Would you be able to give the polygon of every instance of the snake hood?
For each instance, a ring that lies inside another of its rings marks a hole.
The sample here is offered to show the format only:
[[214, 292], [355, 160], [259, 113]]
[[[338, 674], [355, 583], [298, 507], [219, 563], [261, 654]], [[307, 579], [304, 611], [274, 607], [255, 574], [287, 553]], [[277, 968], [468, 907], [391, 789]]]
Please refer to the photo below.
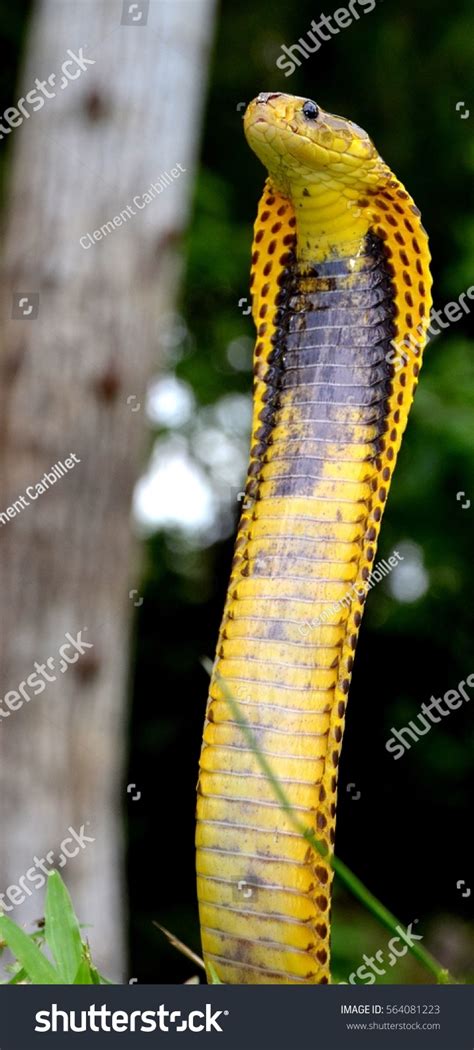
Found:
[[378, 209], [371, 208], [371, 199], [383, 189], [395, 188], [393, 173], [380, 156], [366, 132], [349, 120], [327, 113], [311, 100], [279, 93], [261, 93], [249, 105], [244, 116], [244, 129], [249, 145], [267, 169], [273, 189], [292, 202], [298, 226], [298, 256], [301, 261], [314, 262], [317, 257], [338, 256], [342, 250], [357, 255], [367, 234], [376, 224]]

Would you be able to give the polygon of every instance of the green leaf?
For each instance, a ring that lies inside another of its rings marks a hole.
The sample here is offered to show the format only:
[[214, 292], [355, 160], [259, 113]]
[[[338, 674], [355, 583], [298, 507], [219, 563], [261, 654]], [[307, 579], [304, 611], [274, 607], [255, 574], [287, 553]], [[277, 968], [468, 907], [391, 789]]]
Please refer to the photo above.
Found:
[[70, 984], [74, 983], [83, 958], [83, 951], [79, 923], [74, 911], [68, 891], [61, 877], [57, 871], [53, 871], [48, 876], [45, 910], [45, 934], [47, 943], [52, 953], [63, 979], [64, 983]]
[[86, 958], [82, 958], [79, 968], [72, 983], [76, 985], [94, 984], [95, 982], [92, 977], [91, 968]]
[[21, 964], [31, 982], [35, 984], [46, 985], [64, 984], [62, 977], [41, 952], [32, 939], [11, 920], [3, 915], [0, 919], [0, 935], [6, 942], [10, 950]]

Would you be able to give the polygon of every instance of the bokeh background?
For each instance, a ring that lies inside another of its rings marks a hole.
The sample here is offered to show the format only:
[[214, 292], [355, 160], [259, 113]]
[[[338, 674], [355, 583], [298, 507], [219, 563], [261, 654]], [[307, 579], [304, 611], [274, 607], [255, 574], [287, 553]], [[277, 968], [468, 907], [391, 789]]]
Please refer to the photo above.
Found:
[[[195, 965], [173, 949], [153, 925], [155, 919], [199, 953], [193, 850], [195, 786], [208, 679], [199, 660], [212, 656], [224, 600], [249, 442], [253, 327], [247, 312], [251, 232], [265, 173], [243, 140], [243, 106], [261, 90], [283, 90], [310, 98], [363, 126], [420, 206], [432, 249], [435, 305], [438, 309], [474, 284], [474, 218], [472, 202], [474, 163], [474, 14], [469, 0], [452, 0], [450, 5], [417, 0], [405, 7], [384, 0], [321, 46], [289, 78], [275, 65], [282, 48], [303, 39], [320, 10], [307, 0], [292, 6], [284, 0], [224, 0], [217, 11], [192, 212], [183, 242], [184, 273], [160, 371], [149, 387], [147, 409], [151, 453], [134, 493], [134, 528], [143, 540], [142, 605], [137, 609], [134, 632], [126, 781], [140, 784], [141, 801], [122, 807], [126, 827], [130, 973], [141, 982], [183, 982], [198, 972]], [[472, 865], [472, 709], [466, 703], [395, 762], [383, 746], [393, 727], [405, 725], [432, 695], [440, 696], [474, 671], [473, 633], [474, 407], [474, 321], [467, 315], [430, 343], [384, 519], [378, 557], [387, 557], [397, 548], [404, 556], [403, 565], [369, 594], [351, 690], [340, 775], [336, 852], [404, 923], [417, 922], [426, 946], [460, 979], [472, 980], [474, 973], [470, 910], [474, 888]], [[386, 946], [389, 936], [341, 889], [336, 887], [333, 920], [333, 979], [346, 980], [363, 958]], [[12, 97], [30, 4], [18, 2], [0, 15], [7, 56], [1, 70], [2, 109]], [[432, 978], [408, 956], [379, 980], [389, 983], [424, 983]], [[188, 99], [173, 99], [177, 122]], [[471, 890], [470, 899], [456, 885], [461, 879]]]

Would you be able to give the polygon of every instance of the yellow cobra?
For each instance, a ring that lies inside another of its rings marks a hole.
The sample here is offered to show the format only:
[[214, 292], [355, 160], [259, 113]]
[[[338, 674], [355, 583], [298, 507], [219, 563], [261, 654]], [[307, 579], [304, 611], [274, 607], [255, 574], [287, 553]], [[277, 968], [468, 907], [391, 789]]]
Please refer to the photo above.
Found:
[[269, 172], [256, 219], [251, 272], [254, 320], [257, 329], [252, 440], [246, 493], [211, 683], [201, 753], [197, 813], [197, 879], [204, 958], [224, 983], [329, 983], [331, 868], [295, 830], [227, 703], [231, 693], [299, 817], [331, 851], [334, 843], [338, 766], [353, 659], [386, 499], [419, 373], [431, 306], [428, 240], [414, 202], [378, 154], [367, 134], [352, 122], [324, 112], [312, 101], [277, 93], [261, 93], [248, 107], [243, 121], [248, 142]]

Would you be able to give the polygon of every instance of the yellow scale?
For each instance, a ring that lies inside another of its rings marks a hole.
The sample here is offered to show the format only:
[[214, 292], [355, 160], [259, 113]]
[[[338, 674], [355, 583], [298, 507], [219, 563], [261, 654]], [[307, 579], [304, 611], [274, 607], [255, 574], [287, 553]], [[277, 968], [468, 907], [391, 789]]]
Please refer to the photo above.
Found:
[[[255, 222], [252, 266], [253, 315], [256, 327], [253, 429], [246, 506], [241, 518], [206, 714], [198, 789], [197, 860], [198, 892], [204, 957], [224, 983], [329, 983], [331, 868], [295, 830], [230, 711], [226, 690], [232, 694], [299, 817], [331, 851], [334, 843], [338, 765], [351, 672], [364, 603], [358, 600], [373, 566], [382, 515], [419, 373], [431, 306], [428, 242], [412, 199], [379, 156], [366, 133], [350, 122], [325, 113], [310, 101], [276, 93], [260, 95], [247, 109], [244, 126], [248, 141], [269, 172]], [[322, 467], [309, 492], [281, 493], [281, 477], [294, 468], [294, 448], [316, 453], [296, 389], [286, 390], [271, 426], [271, 441], [264, 443], [267, 379], [282, 300], [291, 278], [294, 255], [301, 276], [332, 260], [351, 259], [357, 274], [370, 233], [383, 245], [385, 271], [390, 275], [394, 324], [391, 384], [382, 439], [375, 451], [376, 429], [357, 405], [331, 408]]]

